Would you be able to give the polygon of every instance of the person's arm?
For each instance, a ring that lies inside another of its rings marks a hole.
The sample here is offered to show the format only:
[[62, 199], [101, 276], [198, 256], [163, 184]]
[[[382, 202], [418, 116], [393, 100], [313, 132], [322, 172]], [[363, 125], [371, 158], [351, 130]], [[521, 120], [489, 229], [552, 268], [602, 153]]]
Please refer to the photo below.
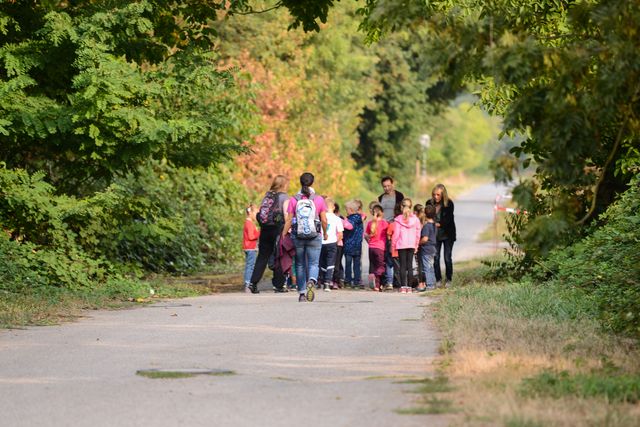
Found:
[[249, 240], [252, 241], [256, 241], [258, 240], [260, 235], [260, 231], [257, 228], [253, 222], [251, 222], [251, 226], [249, 236]]
[[292, 220], [293, 216], [291, 212], [289, 212], [289, 203], [290, 199], [287, 199], [283, 205], [287, 205], [287, 208], [282, 210], [285, 212], [285, 222], [284, 227], [282, 233], [282, 237], [284, 238], [288, 232], [291, 227], [292, 223]]
[[328, 239], [327, 228], [327, 222], [326, 213], [325, 211], [321, 211], [320, 214], [320, 218], [322, 226], [323, 234], [323, 239], [326, 240]]
[[342, 219], [343, 227], [346, 230], [353, 230], [353, 224], [346, 218], [344, 219]]

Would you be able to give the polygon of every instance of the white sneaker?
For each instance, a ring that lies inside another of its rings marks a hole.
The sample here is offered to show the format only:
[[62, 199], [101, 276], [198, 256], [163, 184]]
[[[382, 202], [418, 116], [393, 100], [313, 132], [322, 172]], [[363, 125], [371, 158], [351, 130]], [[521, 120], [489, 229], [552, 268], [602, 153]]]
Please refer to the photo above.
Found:
[[326, 292], [331, 292], [331, 290], [330, 285], [325, 283], [323, 286], [323, 291]]

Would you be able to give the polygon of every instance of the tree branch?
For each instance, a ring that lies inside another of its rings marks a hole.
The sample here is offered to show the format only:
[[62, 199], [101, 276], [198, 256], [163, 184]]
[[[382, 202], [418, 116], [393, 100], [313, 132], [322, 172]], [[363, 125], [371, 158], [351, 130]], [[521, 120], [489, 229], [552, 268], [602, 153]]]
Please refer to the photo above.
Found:
[[[627, 114], [617, 134], [614, 146], [603, 166], [602, 171], [594, 187], [591, 205], [586, 215], [577, 222], [578, 225], [582, 225], [592, 216], [595, 211], [597, 203], [597, 196], [600, 186], [604, 180], [607, 170], [613, 160], [622, 140], [624, 130], [629, 122], [630, 114]], [[634, 94], [631, 99], [631, 103], [633, 104], [640, 90], [640, 84], [636, 89]]]
[[279, 8], [283, 6], [282, 1], [278, 1], [275, 5], [269, 8], [262, 10], [255, 11], [252, 9], [248, 11], [244, 12], [234, 12], [234, 14], [239, 15], [245, 15], [260, 14], [269, 12]]

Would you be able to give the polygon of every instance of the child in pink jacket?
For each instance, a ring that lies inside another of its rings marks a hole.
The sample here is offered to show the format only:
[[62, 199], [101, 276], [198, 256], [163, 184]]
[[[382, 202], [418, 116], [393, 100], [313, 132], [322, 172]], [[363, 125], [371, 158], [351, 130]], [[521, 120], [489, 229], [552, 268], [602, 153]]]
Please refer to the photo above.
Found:
[[392, 246], [398, 251], [400, 267], [400, 292], [407, 293], [411, 291], [411, 285], [413, 282], [413, 260], [419, 246], [421, 226], [420, 221], [412, 212], [412, 201], [406, 197], [402, 202], [402, 214], [397, 216], [394, 220], [394, 231], [392, 239]]

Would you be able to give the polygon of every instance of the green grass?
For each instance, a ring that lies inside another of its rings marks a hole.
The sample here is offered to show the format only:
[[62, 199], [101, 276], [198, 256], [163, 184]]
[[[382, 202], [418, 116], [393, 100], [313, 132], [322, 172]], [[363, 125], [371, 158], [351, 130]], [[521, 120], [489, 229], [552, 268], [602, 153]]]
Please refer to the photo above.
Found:
[[399, 409], [394, 412], [403, 415], [414, 415], [437, 414], [451, 413], [455, 412], [452, 401], [435, 397], [433, 397], [424, 399], [423, 405], [415, 407]]
[[547, 370], [533, 377], [523, 379], [519, 392], [526, 397], [545, 397], [560, 398], [566, 396], [574, 396], [585, 398], [603, 397], [610, 402], [618, 402], [637, 403], [640, 399], [640, 375], [614, 374], [606, 371], [594, 372], [587, 374], [578, 373], [573, 375], [566, 371], [555, 372]]
[[196, 288], [187, 284], [173, 283], [165, 283], [158, 280], [148, 282], [127, 280], [119, 283], [113, 283], [106, 287], [99, 287], [78, 291], [74, 291], [58, 288], [42, 288], [25, 293], [19, 293], [5, 292], [0, 295], [0, 328], [16, 328], [25, 326], [57, 324], [74, 319], [81, 315], [82, 310], [126, 308], [155, 301], [159, 298], [177, 298], [202, 294], [205, 290]]
[[505, 422], [505, 427], [543, 427], [544, 424], [533, 420], [527, 419], [519, 416], [508, 418]]
[[449, 392], [453, 390], [453, 388], [450, 384], [448, 378], [443, 376], [438, 376], [434, 378], [412, 379], [398, 382], [404, 384], [412, 384], [420, 386], [411, 392], [422, 394], [441, 393]]
[[172, 379], [189, 378], [200, 375], [213, 376], [227, 376], [236, 375], [235, 371], [223, 371], [201, 372], [175, 371], [168, 371], [146, 370], [140, 370], [136, 372], [137, 375], [153, 379]]

